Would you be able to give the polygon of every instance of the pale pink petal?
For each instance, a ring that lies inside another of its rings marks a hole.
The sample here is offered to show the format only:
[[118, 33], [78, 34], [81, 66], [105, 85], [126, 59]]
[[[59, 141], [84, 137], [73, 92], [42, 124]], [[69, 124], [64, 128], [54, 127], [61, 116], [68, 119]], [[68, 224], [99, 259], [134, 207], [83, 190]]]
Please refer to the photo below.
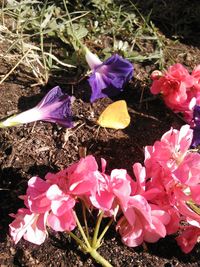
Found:
[[134, 226], [132, 226], [126, 221], [125, 217], [122, 217], [119, 221], [116, 228], [119, 232], [121, 236], [122, 240], [123, 243], [130, 247], [135, 247], [141, 245], [143, 241], [143, 232], [142, 225], [138, 219], [137, 220]]
[[25, 234], [24, 235], [24, 239], [30, 242], [38, 245], [42, 244], [45, 240], [47, 236], [46, 225], [46, 221], [48, 213], [44, 214], [42, 214], [38, 215], [37, 219], [35, 220], [34, 224], [31, 225], [31, 227], [27, 228], [27, 230]]
[[28, 185], [28, 190], [27, 188], [25, 203], [30, 209], [33, 213], [44, 213], [50, 209], [50, 202], [48, 198], [46, 196], [46, 191], [49, 189], [50, 185], [45, 181], [38, 177], [33, 177], [29, 180]]
[[76, 223], [73, 215], [73, 211], [71, 210], [66, 211], [63, 215], [59, 216], [57, 216], [52, 213], [50, 213], [47, 220], [48, 222], [48, 224], [53, 230], [58, 231], [71, 231], [76, 227]]

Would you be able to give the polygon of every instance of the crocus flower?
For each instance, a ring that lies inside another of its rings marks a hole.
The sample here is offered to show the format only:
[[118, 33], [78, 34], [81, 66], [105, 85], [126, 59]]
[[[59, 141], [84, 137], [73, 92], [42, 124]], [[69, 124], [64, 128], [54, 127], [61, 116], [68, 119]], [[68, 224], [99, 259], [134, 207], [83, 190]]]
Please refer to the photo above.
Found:
[[132, 78], [133, 74], [133, 65], [127, 60], [116, 54], [113, 55], [103, 62], [98, 58], [98, 56], [92, 53], [86, 48], [86, 60], [92, 71], [92, 73], [89, 78], [89, 83], [92, 89], [92, 94], [90, 100], [92, 103], [97, 99], [105, 97], [110, 97], [114, 96], [118, 94], [122, 91], [125, 84], [127, 82]]
[[64, 95], [59, 86], [56, 86], [47, 93], [45, 97], [41, 100], [37, 106], [33, 108], [19, 114], [11, 117], [0, 123], [0, 128], [15, 126], [20, 124], [33, 122], [41, 120], [60, 124], [61, 125], [68, 128], [73, 126], [72, 121], [72, 116], [70, 108], [71, 102], [71, 97], [66, 94], [65, 93]]

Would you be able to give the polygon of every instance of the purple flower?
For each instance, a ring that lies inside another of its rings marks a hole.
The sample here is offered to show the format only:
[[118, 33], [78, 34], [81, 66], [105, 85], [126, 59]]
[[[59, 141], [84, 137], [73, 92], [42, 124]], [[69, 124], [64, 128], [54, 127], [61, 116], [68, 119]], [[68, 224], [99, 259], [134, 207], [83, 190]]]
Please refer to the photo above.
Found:
[[56, 86], [47, 93], [45, 97], [41, 100], [37, 106], [33, 108], [21, 113], [17, 115], [15, 115], [0, 123], [0, 128], [15, 126], [20, 124], [33, 122], [34, 121], [39, 121], [39, 120], [51, 122], [60, 124], [60, 125], [68, 128], [73, 126], [72, 119], [71, 108], [70, 110], [71, 102], [71, 97], [66, 94], [65, 93], [64, 95], [59, 86]]
[[92, 71], [92, 73], [89, 79], [89, 83], [92, 89], [92, 94], [90, 100], [92, 102], [99, 98], [107, 97], [111, 97], [116, 95], [123, 91], [124, 84], [132, 78], [133, 74], [133, 65], [127, 60], [123, 58], [117, 54], [115, 54], [102, 63], [99, 58], [95, 54], [91, 53], [87, 48], [86, 50], [86, 60]]
[[193, 139], [191, 144], [191, 148], [194, 148], [198, 146], [199, 144], [200, 146], [200, 106], [196, 105], [195, 104], [193, 111], [193, 117], [194, 125], [195, 125], [193, 129]]

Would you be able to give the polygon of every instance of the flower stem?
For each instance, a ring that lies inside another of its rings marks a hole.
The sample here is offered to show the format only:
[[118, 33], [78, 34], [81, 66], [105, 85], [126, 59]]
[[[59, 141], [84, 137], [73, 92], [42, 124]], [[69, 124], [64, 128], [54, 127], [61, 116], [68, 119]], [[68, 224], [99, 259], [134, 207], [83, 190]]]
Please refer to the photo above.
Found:
[[[103, 217], [103, 211], [99, 214], [97, 222], [95, 227], [93, 239], [91, 244], [90, 240], [86, 235], [90, 236], [89, 235], [89, 233], [87, 234], [85, 234], [83, 229], [77, 216], [75, 210], [74, 213], [74, 217], [76, 221], [78, 228], [84, 240], [84, 242], [71, 232], [69, 232], [69, 234], [80, 246], [81, 250], [85, 253], [89, 253], [93, 259], [100, 264], [105, 267], [112, 267], [112, 265], [104, 258], [97, 252], [97, 248], [100, 246], [100, 242], [107, 230], [112, 222], [112, 220], [108, 223], [101, 235], [99, 239], [97, 239], [99, 232], [100, 225]], [[86, 213], [85, 216], [85, 223], [87, 226], [86, 217]], [[85, 241], [85, 245], [84, 243]]]
[[98, 219], [95, 227], [92, 243], [92, 247], [95, 248], [96, 246], [98, 236], [99, 232], [100, 225], [103, 217], [104, 212], [102, 211], [101, 210], [99, 217], [98, 215]]
[[94, 258], [96, 262], [100, 263], [102, 266], [107, 267], [112, 267], [112, 265], [104, 258], [96, 251], [97, 250], [93, 248], [92, 247], [90, 251], [88, 251], [93, 258]]
[[90, 240], [90, 238], [89, 234], [87, 221], [86, 216], [86, 208], [84, 202], [82, 202], [82, 208], [84, 221], [86, 232], [87, 239]]
[[90, 244], [88, 240], [86, 235], [85, 234], [83, 229], [77, 216], [75, 211], [74, 210], [74, 215], [77, 225], [82, 236], [85, 242], [87, 247], [90, 248]]
[[200, 206], [196, 204], [192, 201], [187, 201], [186, 203], [189, 207], [189, 208], [195, 212], [196, 214], [200, 215]]
[[96, 242], [95, 248], [98, 249], [96, 248], [100, 247], [102, 238], [103, 238], [109, 228], [113, 221], [113, 219], [111, 219], [106, 226], [99, 237]]
[[88, 250], [86, 246], [85, 245], [82, 240], [79, 239], [76, 235], [71, 232], [68, 232], [68, 233], [80, 246], [84, 252], [87, 252]]

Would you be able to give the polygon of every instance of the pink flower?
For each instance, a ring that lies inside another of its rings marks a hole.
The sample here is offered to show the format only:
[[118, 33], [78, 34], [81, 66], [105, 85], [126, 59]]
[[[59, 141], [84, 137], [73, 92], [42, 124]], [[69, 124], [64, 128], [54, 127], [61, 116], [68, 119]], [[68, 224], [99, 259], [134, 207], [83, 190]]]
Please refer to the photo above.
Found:
[[199, 242], [200, 232], [200, 228], [192, 226], [187, 226], [184, 231], [176, 238], [176, 240], [178, 244], [181, 248], [184, 253], [188, 253], [191, 252], [197, 242]]
[[55, 184], [58, 185], [61, 190], [66, 192], [68, 189], [68, 182], [67, 169], [63, 169], [65, 170], [62, 170], [56, 173], [50, 173], [50, 172], [46, 174], [45, 178], [48, 184], [53, 185]]
[[161, 71], [157, 70], [155, 70], [151, 73], [150, 78], [153, 80], [159, 80], [160, 76], [161, 78], [162, 76], [163, 75]]
[[161, 207], [169, 214], [170, 218], [170, 219], [167, 225], [166, 226], [166, 230], [168, 235], [174, 234], [175, 233], [179, 230], [180, 226], [180, 222], [182, 218], [182, 217], [176, 207], [168, 205], [164, 206]]
[[83, 199], [87, 202], [88, 198], [91, 194], [91, 192], [96, 192], [97, 180], [99, 176], [101, 176], [100, 172], [98, 170], [98, 166], [96, 161], [94, 157], [92, 156], [88, 156], [86, 157], [81, 159], [80, 161], [73, 164], [67, 168], [57, 173], [48, 173], [45, 177], [45, 178], [50, 185], [56, 184], [65, 194], [69, 194]]
[[56, 231], [73, 231], [76, 226], [76, 224], [73, 213], [73, 210], [71, 209], [62, 214], [63, 215], [58, 216], [52, 213], [49, 214], [48, 219], [48, 225], [53, 229]]
[[47, 182], [38, 177], [32, 177], [28, 182], [28, 187], [25, 198], [25, 202], [26, 206], [30, 209], [31, 212], [38, 213], [45, 213], [45, 212], [50, 210], [51, 201], [46, 197], [46, 193], [50, 186]]
[[68, 183], [69, 193], [71, 194], [78, 195], [76, 196], [87, 194], [91, 194], [91, 192], [96, 191], [97, 180], [100, 175], [98, 168], [97, 162], [93, 156], [88, 156], [84, 158], [83, 158], [78, 162], [73, 164], [69, 167], [67, 168], [66, 173], [67, 171]]
[[50, 227], [56, 231], [69, 231], [73, 230], [76, 226], [76, 223], [73, 214], [73, 209], [75, 205], [75, 200], [69, 195], [65, 193], [61, 190], [59, 188], [57, 185], [52, 185], [48, 190], [46, 194], [47, 198], [51, 201], [51, 212], [48, 217], [48, 223]]
[[199, 94], [200, 94], [200, 65], [198, 65], [192, 72], [192, 76], [195, 80], [194, 85], [194, 87]]
[[193, 70], [191, 76], [189, 73], [186, 68], [185, 68], [180, 64], [175, 64], [170, 67], [164, 74], [157, 70], [151, 73], [151, 77], [153, 81], [151, 88], [151, 92], [154, 94], [162, 93], [162, 96], [165, 102], [165, 104], [175, 112], [181, 112], [185, 120], [193, 127], [193, 120], [192, 122], [193, 114], [193, 110], [195, 105], [200, 105], [200, 64]]
[[187, 90], [192, 87], [194, 83], [194, 79], [193, 78], [185, 67], [178, 63], [177, 64], [170, 66], [166, 72], [165, 72], [161, 78], [153, 80], [153, 83], [150, 90], [154, 94], [162, 93], [166, 105], [172, 109], [176, 109], [180, 106], [186, 103], [188, 99], [187, 94]]
[[169, 173], [175, 170], [180, 164], [183, 160], [189, 149], [192, 139], [193, 135], [193, 131], [191, 130], [189, 125], [183, 125], [179, 131], [172, 128], [162, 136], [161, 141], [156, 141], [153, 146], [146, 146], [145, 149], [145, 161], [144, 161], [148, 176], [151, 177], [160, 176], [160, 172], [164, 172]]
[[[92, 205], [99, 209], [103, 210], [107, 212], [107, 214], [113, 215], [118, 211], [119, 207], [120, 206], [125, 208], [127, 205], [128, 200], [132, 190], [131, 187], [131, 183], [132, 181], [126, 170], [122, 169], [114, 169], [109, 176], [104, 173], [100, 176], [98, 178], [97, 188], [95, 192], [91, 194], [90, 199], [92, 203]], [[103, 170], [104, 169], [105, 169], [106, 164], [105, 160], [102, 159]]]
[[177, 169], [173, 172], [173, 177], [179, 181], [183, 184], [189, 186], [195, 186], [199, 184], [200, 182], [200, 173], [199, 169], [200, 163], [200, 154], [198, 153], [196, 153], [188, 152], [184, 159], [180, 164]]
[[196, 204], [200, 205], [200, 192], [199, 194], [200, 190], [200, 184], [198, 184], [194, 186], [190, 186], [190, 188], [191, 196], [195, 203], [198, 203]]
[[143, 196], [148, 200], [151, 200], [158, 196], [158, 194], [162, 193], [163, 187], [159, 188], [158, 184], [155, 186], [149, 186], [149, 181], [150, 181], [146, 175], [146, 168], [144, 167], [139, 163], [135, 163], [133, 166], [133, 172], [135, 176], [136, 180], [136, 181], [134, 184], [131, 195], [139, 194]]
[[40, 214], [32, 213], [30, 210], [22, 208], [23, 209], [19, 209], [16, 215], [12, 214], [10, 215], [16, 219], [9, 225], [10, 230], [10, 234], [16, 245], [23, 236], [25, 240], [26, 240], [35, 244], [39, 245], [43, 243], [44, 242], [47, 235], [46, 226], [45, 228], [48, 213]]
[[160, 238], [166, 236], [166, 230], [165, 225], [169, 223], [170, 217], [167, 212], [166, 212], [155, 205], [149, 205], [145, 198], [139, 195], [135, 195], [137, 196], [130, 197], [129, 205], [127, 209], [123, 211], [124, 215], [120, 219], [117, 224], [116, 228], [119, 232], [122, 237], [123, 243], [130, 247], [134, 247], [140, 245], [143, 241], [152, 242], [156, 242]]

